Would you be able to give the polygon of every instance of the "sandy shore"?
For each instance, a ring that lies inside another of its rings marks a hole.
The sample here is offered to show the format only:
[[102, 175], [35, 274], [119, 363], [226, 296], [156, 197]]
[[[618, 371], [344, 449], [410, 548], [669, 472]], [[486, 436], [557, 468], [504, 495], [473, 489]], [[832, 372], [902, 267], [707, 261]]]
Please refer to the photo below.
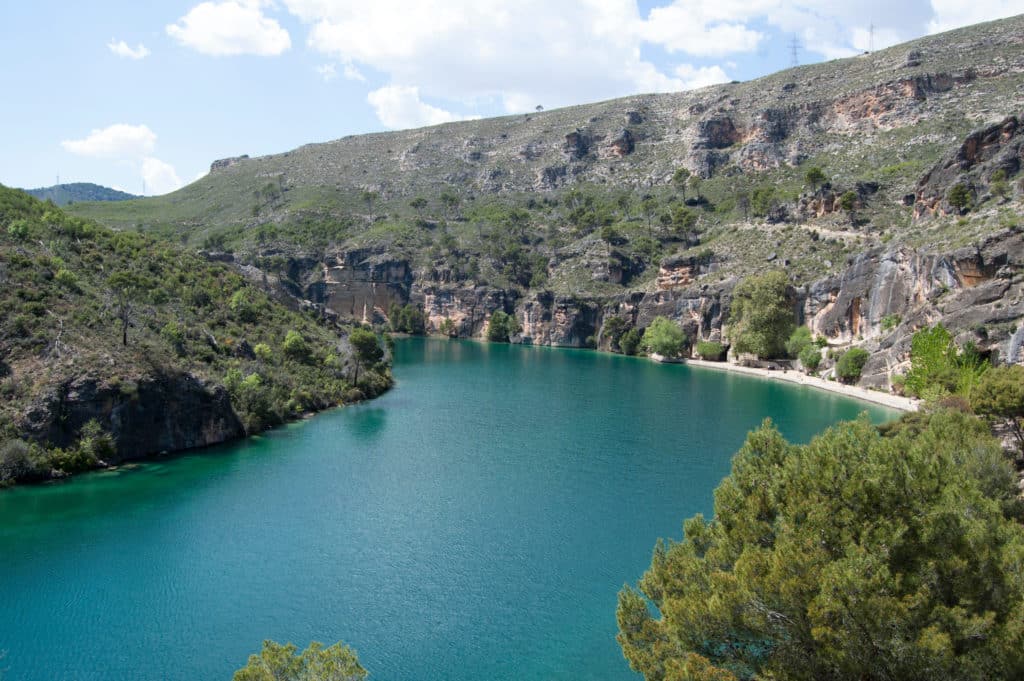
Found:
[[914, 411], [918, 409], [918, 401], [910, 398], [825, 380], [793, 370], [787, 371], [744, 367], [724, 362], [714, 362], [692, 359], [687, 359], [684, 364], [718, 370], [743, 374], [812, 387], [902, 411]]

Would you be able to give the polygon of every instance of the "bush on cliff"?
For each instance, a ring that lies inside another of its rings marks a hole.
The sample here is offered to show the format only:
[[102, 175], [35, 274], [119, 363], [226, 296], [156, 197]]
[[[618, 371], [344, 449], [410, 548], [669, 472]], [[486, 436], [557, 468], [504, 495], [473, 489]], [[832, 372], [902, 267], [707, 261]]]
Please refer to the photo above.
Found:
[[795, 329], [786, 342], [786, 350], [787, 356], [794, 359], [798, 358], [803, 350], [807, 347], [813, 345], [813, 340], [811, 330], [805, 326], [800, 326]]
[[1011, 470], [999, 446], [978, 419], [957, 411], [915, 415], [881, 431], [864, 418], [829, 429], [806, 445], [790, 445], [769, 421], [751, 434], [732, 462], [732, 472], [716, 489], [713, 519], [698, 515], [684, 522], [684, 540], [657, 544], [650, 567], [636, 589], [627, 587], [619, 594], [617, 638], [630, 665], [649, 680], [700, 679], [971, 680], [1024, 678], [1024, 533]]
[[635, 355], [642, 341], [642, 334], [640, 330], [635, 328], [631, 328], [622, 335], [619, 339], [619, 346], [624, 354], [630, 356]]
[[487, 339], [492, 342], [509, 342], [511, 337], [519, 332], [520, 328], [516, 319], [513, 315], [509, 315], [502, 311], [498, 310], [491, 315], [487, 328]]
[[839, 359], [836, 365], [836, 373], [841, 380], [846, 383], [856, 383], [860, 379], [863, 368], [870, 356], [868, 352], [861, 348], [851, 348], [844, 353]]
[[776, 270], [760, 275], [751, 276], [739, 283], [734, 290], [730, 322], [730, 336], [737, 352], [754, 354], [761, 358], [777, 358], [785, 355], [787, 341], [795, 328], [795, 316], [788, 295], [789, 282], [785, 272]]
[[989, 367], [988, 362], [982, 359], [974, 347], [969, 344], [961, 350], [957, 346], [948, 330], [941, 323], [933, 327], [920, 330], [914, 334], [911, 343], [911, 367], [906, 376], [905, 389], [908, 394], [933, 402], [947, 395], [955, 394], [970, 401], [972, 391]]
[[723, 361], [725, 353], [725, 348], [721, 343], [712, 341], [699, 341], [696, 345], [695, 349], [698, 356], [702, 359], [708, 361]]
[[984, 374], [971, 396], [971, 405], [975, 413], [986, 418], [995, 424], [1004, 426], [1014, 438], [1020, 452], [1024, 455], [1024, 365], [994, 367]]
[[798, 358], [801, 364], [808, 373], [816, 372], [821, 362], [821, 349], [816, 345], [812, 344], [803, 348], [799, 354]]
[[667, 318], [660, 316], [654, 319], [644, 332], [642, 346], [646, 351], [666, 357], [678, 357], [683, 351], [687, 344], [687, 339], [683, 331], [678, 324]]

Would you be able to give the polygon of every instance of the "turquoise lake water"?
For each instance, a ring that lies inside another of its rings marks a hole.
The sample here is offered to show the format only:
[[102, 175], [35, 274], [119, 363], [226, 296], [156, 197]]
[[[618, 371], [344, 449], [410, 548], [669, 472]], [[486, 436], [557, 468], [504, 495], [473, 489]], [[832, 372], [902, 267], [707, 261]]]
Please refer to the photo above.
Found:
[[405, 340], [396, 345], [396, 389], [372, 403], [333, 411], [248, 441], [116, 471], [86, 475], [64, 484], [0, 491], [0, 647], [5, 681], [75, 679], [227, 679], [266, 638], [298, 643], [344, 640], [355, 648], [374, 681], [635, 680], [614, 641], [616, 593], [643, 573], [657, 537], [680, 538], [683, 518], [712, 509], [712, 494], [747, 432], [769, 415], [789, 439], [804, 441], [830, 424], [867, 411], [878, 422], [895, 413], [822, 392], [709, 370], [589, 352], [428, 340]]

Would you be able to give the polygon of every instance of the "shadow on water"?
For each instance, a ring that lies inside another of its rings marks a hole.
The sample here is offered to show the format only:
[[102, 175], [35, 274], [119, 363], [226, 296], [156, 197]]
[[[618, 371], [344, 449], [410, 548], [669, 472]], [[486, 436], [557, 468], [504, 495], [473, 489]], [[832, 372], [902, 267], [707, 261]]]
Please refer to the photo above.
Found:
[[362, 441], [373, 441], [378, 439], [385, 429], [387, 425], [388, 409], [377, 407], [361, 406], [351, 408], [349, 416], [350, 431], [353, 436]]

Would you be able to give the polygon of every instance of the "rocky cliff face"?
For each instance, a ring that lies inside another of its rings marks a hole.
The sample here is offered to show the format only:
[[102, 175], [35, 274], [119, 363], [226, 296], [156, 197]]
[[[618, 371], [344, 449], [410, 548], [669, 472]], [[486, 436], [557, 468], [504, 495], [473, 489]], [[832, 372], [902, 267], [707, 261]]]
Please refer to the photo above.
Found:
[[155, 454], [207, 446], [242, 437], [245, 433], [241, 423], [232, 409], [227, 391], [221, 385], [211, 389], [193, 376], [185, 374], [172, 376], [147, 376], [130, 385], [100, 384], [91, 379], [76, 379], [61, 386], [30, 409], [23, 422], [26, 434], [41, 442], [58, 447], [70, 447], [77, 442], [84, 426], [94, 418], [113, 439], [116, 450], [115, 459], [104, 463], [115, 464], [125, 460], [142, 458]]
[[[865, 384], [886, 386], [891, 374], [906, 368], [912, 335], [917, 330], [941, 321], [953, 331], [961, 344], [970, 341], [998, 362], [1024, 362], [1024, 232], [1010, 230], [994, 235], [977, 246], [946, 253], [933, 253], [905, 247], [872, 249], [853, 257], [839, 273], [795, 289], [797, 318], [834, 345], [861, 344], [873, 353], [863, 375]], [[335, 283], [345, 293], [326, 298], [324, 303], [343, 314], [361, 315], [365, 306], [375, 318], [385, 320], [389, 303], [413, 303], [424, 307], [428, 332], [438, 332], [444, 320], [450, 319], [461, 337], [483, 337], [490, 316], [498, 309], [515, 315], [522, 328], [520, 343], [582, 348], [602, 341], [601, 330], [606, 319], [615, 315], [642, 329], [657, 315], [677, 320], [693, 340], [728, 340], [727, 323], [733, 279], [717, 280], [718, 264], [711, 260], [683, 258], [664, 261], [651, 290], [603, 298], [580, 298], [533, 290], [521, 297], [516, 291], [438, 280], [435, 272], [415, 271], [408, 263], [391, 261], [380, 265], [354, 264], [349, 271], [363, 273], [346, 286]], [[344, 261], [354, 263], [367, 253], [345, 255]]]
[[990, 238], [978, 246], [940, 254], [903, 249], [870, 252], [857, 256], [841, 275], [817, 281], [805, 289], [802, 308], [804, 319], [813, 331], [837, 343], [857, 342], [873, 353], [864, 373], [866, 384], [884, 385], [892, 371], [904, 368], [909, 358], [910, 340], [915, 330], [941, 322], [956, 334], [958, 343], [973, 342], [996, 361], [1013, 363], [1024, 360], [1013, 340], [1024, 315], [1024, 236], [1019, 232], [1006, 232]]

